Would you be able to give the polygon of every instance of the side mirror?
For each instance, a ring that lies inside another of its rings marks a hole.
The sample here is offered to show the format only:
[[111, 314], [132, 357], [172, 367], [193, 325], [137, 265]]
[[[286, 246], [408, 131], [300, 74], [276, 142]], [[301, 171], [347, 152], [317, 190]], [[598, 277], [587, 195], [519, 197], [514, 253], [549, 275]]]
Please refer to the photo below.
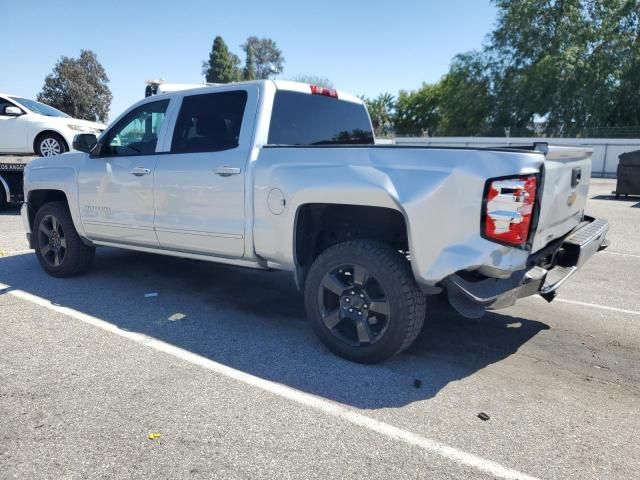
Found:
[[77, 134], [74, 138], [72, 145], [73, 149], [83, 152], [88, 153], [94, 148], [97, 142], [96, 136], [92, 134]]
[[3, 111], [4, 116], [11, 116], [15, 117], [23, 115], [23, 113], [21, 109], [17, 107], [13, 106], [6, 106]]

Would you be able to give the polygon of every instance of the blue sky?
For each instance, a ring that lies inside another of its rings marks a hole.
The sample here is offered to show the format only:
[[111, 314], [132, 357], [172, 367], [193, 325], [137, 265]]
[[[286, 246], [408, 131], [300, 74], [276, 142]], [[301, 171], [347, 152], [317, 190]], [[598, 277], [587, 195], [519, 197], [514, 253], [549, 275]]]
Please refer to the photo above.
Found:
[[171, 82], [202, 83], [201, 62], [208, 56], [214, 36], [221, 35], [234, 53], [241, 54], [240, 44], [250, 35], [272, 37], [283, 51], [286, 62], [281, 79], [304, 73], [326, 76], [339, 88], [357, 94], [372, 96], [385, 91], [395, 94], [401, 89], [415, 89], [424, 81], [434, 82], [447, 71], [450, 60], [455, 54], [480, 47], [495, 22], [495, 9], [488, 0], [408, 1], [349, 0], [291, 1], [216, 1], [212, 0], [156, 1], [140, 0], [101, 2], [85, 2], [66, 0], [0, 0], [0, 66], [0, 91], [34, 98], [40, 90], [44, 79], [61, 55], [77, 56], [82, 48], [94, 50], [109, 75], [113, 98], [110, 117], [114, 118], [131, 104], [143, 97], [144, 80], [162, 77]]

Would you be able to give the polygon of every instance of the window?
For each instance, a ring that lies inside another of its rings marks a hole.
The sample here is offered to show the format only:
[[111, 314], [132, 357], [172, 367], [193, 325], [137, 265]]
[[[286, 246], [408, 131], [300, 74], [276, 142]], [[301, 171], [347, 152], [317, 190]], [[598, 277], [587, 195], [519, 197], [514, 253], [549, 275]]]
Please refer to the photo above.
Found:
[[214, 152], [236, 148], [239, 144], [240, 129], [247, 100], [247, 92], [243, 90], [185, 96], [177, 119], [172, 142], [171, 153]]
[[157, 137], [163, 123], [169, 100], [164, 100], [145, 104], [133, 110], [127, 114], [108, 132], [100, 152], [100, 156], [128, 156], [154, 153], [156, 149]]
[[323, 96], [289, 91], [278, 91], [275, 97], [268, 140], [268, 144], [291, 145], [320, 145], [343, 144], [373, 144], [374, 140], [371, 124], [364, 105]]
[[0, 115], [5, 116], [4, 111], [5, 107], [12, 106], [16, 107], [14, 106], [16, 105], [12, 103], [3, 98], [0, 97]]
[[24, 98], [18, 97], [9, 97], [10, 99], [23, 106], [35, 113], [42, 115], [54, 117], [61, 117], [70, 118], [68, 115], [48, 105], [32, 100]]

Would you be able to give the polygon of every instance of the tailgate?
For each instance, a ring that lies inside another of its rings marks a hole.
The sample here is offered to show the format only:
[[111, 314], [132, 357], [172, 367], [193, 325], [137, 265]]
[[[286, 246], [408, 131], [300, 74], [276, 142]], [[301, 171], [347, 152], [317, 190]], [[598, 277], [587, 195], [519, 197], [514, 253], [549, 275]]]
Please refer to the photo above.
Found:
[[542, 191], [539, 218], [532, 246], [532, 252], [538, 251], [550, 242], [567, 234], [581, 222], [588, 195], [588, 191], [591, 174], [591, 157], [593, 150], [589, 148], [579, 147], [549, 146], [543, 145], [541, 149], [545, 152], [545, 159], [542, 180]]

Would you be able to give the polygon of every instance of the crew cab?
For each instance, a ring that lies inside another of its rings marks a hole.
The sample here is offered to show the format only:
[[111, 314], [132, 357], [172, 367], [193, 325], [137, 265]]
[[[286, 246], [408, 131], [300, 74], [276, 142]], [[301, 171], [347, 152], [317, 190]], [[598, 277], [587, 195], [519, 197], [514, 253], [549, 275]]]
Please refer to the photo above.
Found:
[[479, 317], [488, 309], [507, 307], [523, 296], [539, 294], [551, 301], [559, 286], [606, 244], [607, 222], [587, 216], [584, 212], [591, 173], [591, 150], [542, 144], [519, 148], [443, 148], [419, 146], [376, 145], [367, 109], [359, 99], [341, 91], [292, 82], [269, 80], [213, 86], [154, 95], [137, 103], [113, 122], [95, 143], [83, 135], [76, 137], [76, 149], [85, 151], [34, 161], [25, 168], [23, 222], [42, 269], [55, 277], [65, 277], [89, 271], [97, 246], [107, 246], [268, 270], [289, 270], [302, 291], [309, 319], [320, 339], [335, 353], [355, 362], [378, 363], [408, 348], [420, 331], [425, 317], [427, 295], [446, 294], [452, 306], [465, 316]]

